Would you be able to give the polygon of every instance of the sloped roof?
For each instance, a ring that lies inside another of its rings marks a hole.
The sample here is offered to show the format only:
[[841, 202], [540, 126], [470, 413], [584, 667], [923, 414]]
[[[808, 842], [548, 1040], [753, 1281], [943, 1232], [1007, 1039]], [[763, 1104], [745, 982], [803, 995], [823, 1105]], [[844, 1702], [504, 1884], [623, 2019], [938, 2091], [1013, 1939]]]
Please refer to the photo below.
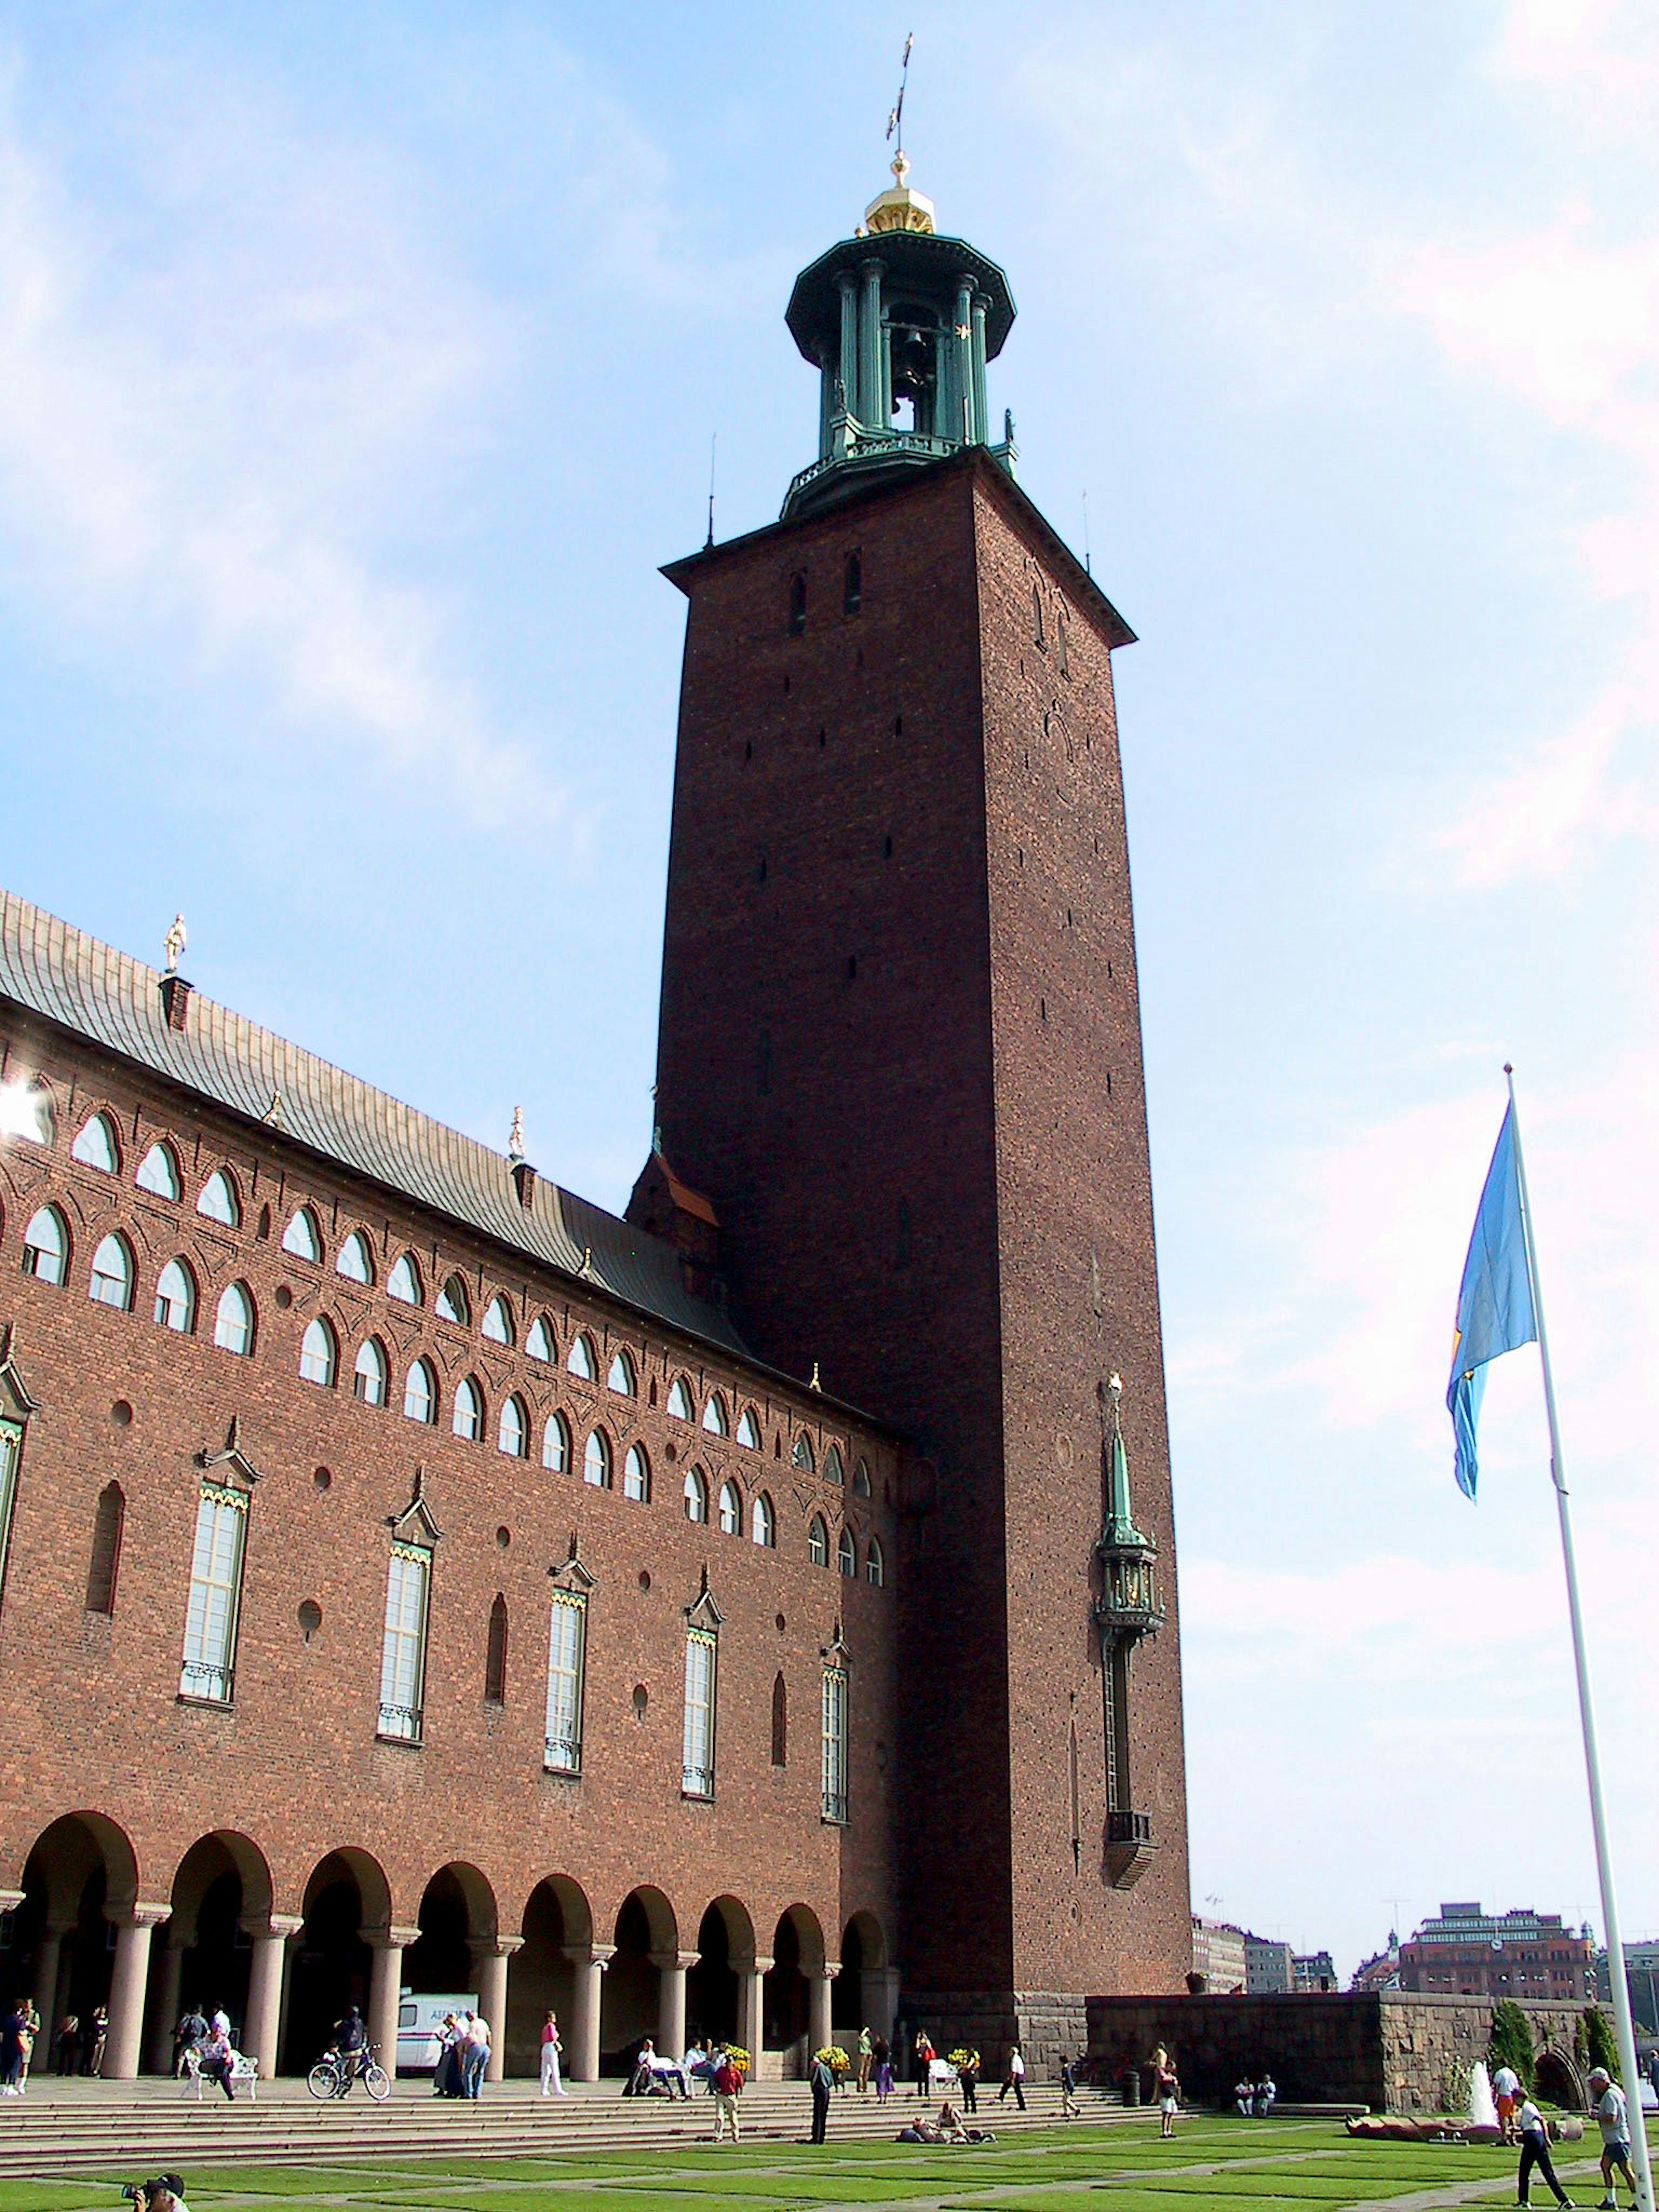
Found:
[[181, 1031], [168, 1026], [158, 971], [93, 939], [15, 895], [0, 890], [0, 997], [191, 1091], [237, 1115], [493, 1240], [586, 1282], [672, 1327], [749, 1356], [726, 1313], [686, 1290], [678, 1255], [670, 1245], [538, 1176], [527, 1208], [521, 1204], [508, 1159], [192, 990]]

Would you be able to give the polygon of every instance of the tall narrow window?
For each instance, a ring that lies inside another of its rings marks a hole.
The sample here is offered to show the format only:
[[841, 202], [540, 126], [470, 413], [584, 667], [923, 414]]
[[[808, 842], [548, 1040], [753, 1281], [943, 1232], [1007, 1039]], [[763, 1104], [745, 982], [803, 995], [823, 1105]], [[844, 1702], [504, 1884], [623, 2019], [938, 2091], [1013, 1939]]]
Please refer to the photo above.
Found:
[[526, 1335], [525, 1348], [527, 1357], [540, 1363], [551, 1364], [555, 1358], [555, 1342], [550, 1325], [544, 1316], [538, 1316], [532, 1323]]
[[133, 1281], [133, 1260], [125, 1238], [113, 1232], [101, 1240], [94, 1258], [88, 1294], [93, 1301], [125, 1312], [131, 1308]]
[[611, 1460], [610, 1442], [604, 1431], [597, 1429], [590, 1433], [585, 1447], [583, 1469], [584, 1480], [591, 1486], [609, 1488], [611, 1477]]
[[586, 1596], [579, 1592], [556, 1591], [551, 1606], [547, 1700], [544, 1739], [544, 1765], [549, 1771], [574, 1775], [580, 1772], [585, 1651]]
[[394, 1540], [388, 1568], [377, 1732], [384, 1739], [418, 1745], [422, 1734], [424, 1662], [431, 1552], [426, 1547]]
[[1081, 1850], [1081, 1802], [1079, 1740], [1075, 1717], [1069, 1723], [1068, 1754], [1068, 1769], [1071, 1847], [1074, 1863], [1074, 1871], [1080, 1871]]
[[860, 1455], [855, 1465], [853, 1485], [854, 1496], [868, 1498], [872, 1495], [871, 1478], [866, 1461]]
[[844, 1668], [826, 1668], [823, 1679], [822, 1721], [822, 1777], [823, 1818], [830, 1822], [844, 1823], [848, 1817], [848, 1676]]
[[837, 1561], [839, 1571], [842, 1576], [855, 1579], [858, 1571], [856, 1544], [850, 1528], [842, 1528], [837, 1547]]
[[878, 1538], [872, 1535], [866, 1554], [866, 1580], [872, 1586], [881, 1587], [884, 1584], [884, 1556]]
[[240, 1200], [234, 1183], [225, 1170], [216, 1170], [206, 1182], [198, 1199], [196, 1211], [201, 1215], [222, 1225], [233, 1227], [240, 1224], [241, 1215]]
[[367, 1285], [374, 1282], [374, 1267], [368, 1240], [361, 1231], [354, 1231], [343, 1241], [337, 1258], [336, 1272], [344, 1279]]
[[500, 1705], [505, 1703], [508, 1621], [507, 1604], [503, 1595], [497, 1593], [490, 1608], [488, 1630], [484, 1699], [487, 1704]]
[[179, 1696], [226, 1705], [231, 1702], [247, 1506], [246, 1493], [215, 1484], [203, 1484], [199, 1500], [187, 1608], [186, 1628]]
[[301, 1377], [321, 1387], [332, 1388], [336, 1379], [338, 1354], [337, 1340], [331, 1323], [324, 1316], [317, 1316], [307, 1325], [302, 1338], [300, 1364]]
[[1131, 1803], [1128, 1752], [1129, 1650], [1122, 1642], [1114, 1644], [1103, 1671], [1108, 1808], [1113, 1812], [1128, 1811]]
[[607, 1386], [613, 1393], [629, 1397], [635, 1395], [636, 1386], [633, 1364], [628, 1352], [619, 1349], [611, 1360], [607, 1378]]
[[371, 1406], [380, 1407], [386, 1403], [387, 1390], [387, 1364], [385, 1352], [378, 1340], [371, 1336], [359, 1349], [354, 1367], [354, 1394], [359, 1401]]
[[807, 579], [804, 570], [793, 574], [790, 583], [788, 598], [787, 631], [790, 635], [799, 635], [804, 633], [806, 620]]
[[100, 1493], [95, 1514], [86, 1596], [86, 1611], [107, 1616], [113, 1613], [125, 1519], [125, 1495], [118, 1483], [112, 1481]]
[[406, 1379], [404, 1398], [404, 1412], [406, 1418], [425, 1425], [432, 1425], [435, 1421], [437, 1404], [437, 1383], [432, 1369], [425, 1358], [417, 1358], [410, 1366]]
[[178, 1333], [190, 1333], [194, 1328], [196, 1304], [196, 1286], [192, 1274], [185, 1261], [173, 1260], [162, 1268], [157, 1280], [154, 1314], [155, 1323]]
[[245, 1285], [234, 1282], [220, 1295], [216, 1315], [214, 1340], [216, 1346], [238, 1356], [251, 1356], [253, 1348], [255, 1316], [252, 1300]]
[[308, 1206], [301, 1206], [289, 1221], [281, 1241], [281, 1249], [289, 1255], [314, 1262], [321, 1259], [321, 1238], [315, 1215]]
[[504, 1296], [498, 1295], [492, 1298], [486, 1310], [481, 1328], [481, 1334], [487, 1340], [509, 1346], [515, 1341], [511, 1310]]
[[166, 1141], [158, 1140], [150, 1147], [139, 1168], [136, 1180], [138, 1188], [152, 1194], [176, 1200], [181, 1196], [181, 1182], [176, 1158]]
[[63, 1218], [56, 1207], [49, 1206], [39, 1209], [29, 1221], [23, 1236], [22, 1271], [45, 1283], [62, 1286], [66, 1278], [70, 1246]]
[[726, 1403], [720, 1393], [711, 1395], [706, 1404], [702, 1418], [702, 1426], [705, 1431], [721, 1437], [728, 1435], [729, 1428]]
[[0, 1420], [0, 1584], [3, 1584], [23, 1431], [21, 1424]]
[[754, 1449], [761, 1449], [762, 1439], [758, 1421], [753, 1409], [745, 1407], [739, 1419], [737, 1431], [737, 1439], [740, 1444]]
[[843, 594], [843, 612], [849, 616], [856, 614], [861, 610], [862, 588], [861, 554], [855, 550], [846, 556], [844, 566]]
[[550, 1415], [544, 1427], [542, 1450], [542, 1465], [550, 1470], [562, 1474], [568, 1471], [571, 1454], [571, 1439], [568, 1426], [562, 1414], [556, 1412]]
[[669, 1392], [665, 1408], [671, 1416], [686, 1421], [690, 1421], [696, 1419], [694, 1400], [684, 1377], [677, 1377]]
[[1034, 641], [1041, 647], [1046, 647], [1041, 594], [1038, 587], [1034, 585], [1031, 592], [1032, 609], [1032, 627]]
[[482, 1437], [483, 1424], [483, 1402], [478, 1386], [471, 1377], [464, 1377], [456, 1388], [452, 1421], [453, 1433], [459, 1437], [477, 1441]]
[[522, 1459], [526, 1455], [528, 1448], [529, 1422], [523, 1401], [514, 1394], [508, 1396], [503, 1402], [498, 1425], [498, 1449], [505, 1455]]
[[706, 1479], [699, 1468], [694, 1466], [687, 1471], [683, 1486], [684, 1509], [687, 1521], [698, 1524], [707, 1523], [708, 1516], [708, 1494]]
[[405, 1252], [395, 1261], [388, 1273], [386, 1288], [388, 1297], [411, 1306], [419, 1306], [422, 1302], [421, 1278], [417, 1264], [411, 1254]]
[[770, 1763], [774, 1767], [784, 1768], [787, 1762], [787, 1686], [781, 1671], [775, 1675], [772, 1695], [771, 1747]]
[[687, 1635], [683, 1751], [683, 1795], [701, 1798], [713, 1798], [714, 1785], [714, 1733], [716, 1674], [716, 1638], [709, 1630], [692, 1629]]
[[813, 1450], [810, 1438], [803, 1431], [797, 1437], [792, 1451], [792, 1462], [799, 1469], [808, 1472], [813, 1471], [815, 1463]]
[[764, 1493], [759, 1493], [753, 1498], [751, 1508], [751, 1537], [755, 1545], [772, 1549], [775, 1545], [775, 1516], [771, 1499]]
[[470, 1325], [471, 1303], [465, 1283], [459, 1273], [452, 1273], [446, 1279], [437, 1298], [435, 1310], [439, 1317], [463, 1327]]
[[719, 1527], [724, 1534], [736, 1535], [742, 1532], [742, 1504], [741, 1495], [735, 1483], [728, 1480], [721, 1484], [719, 1495], [718, 1510]]
[[829, 1556], [828, 1537], [825, 1524], [821, 1516], [814, 1514], [809, 1526], [808, 1535], [808, 1555], [810, 1563], [819, 1567], [827, 1566]]
[[635, 1502], [648, 1503], [650, 1495], [650, 1472], [648, 1460], [642, 1446], [636, 1444], [629, 1448], [625, 1459], [623, 1487], [624, 1496]]
[[71, 1147], [71, 1156], [76, 1161], [106, 1173], [115, 1174], [119, 1170], [119, 1158], [113, 1127], [109, 1116], [100, 1112], [93, 1115], [76, 1136]]
[[832, 1442], [826, 1450], [822, 1474], [825, 1481], [841, 1487], [844, 1480], [842, 1459], [837, 1446]]
[[567, 1362], [568, 1371], [580, 1379], [592, 1381], [595, 1375], [594, 1355], [591, 1341], [585, 1333], [579, 1333], [572, 1340]]

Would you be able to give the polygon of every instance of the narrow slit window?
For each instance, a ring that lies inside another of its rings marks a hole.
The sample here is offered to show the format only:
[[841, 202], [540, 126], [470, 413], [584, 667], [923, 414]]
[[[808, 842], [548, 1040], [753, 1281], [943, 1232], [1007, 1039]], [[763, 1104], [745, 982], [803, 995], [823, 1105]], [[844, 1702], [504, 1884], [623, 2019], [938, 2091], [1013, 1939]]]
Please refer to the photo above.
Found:
[[113, 1614], [125, 1521], [125, 1497], [119, 1484], [112, 1480], [100, 1493], [95, 1514], [86, 1596], [86, 1611], [96, 1614]]
[[805, 571], [797, 571], [791, 579], [788, 592], [787, 632], [792, 636], [804, 634], [806, 621], [807, 580]]
[[775, 1675], [772, 1695], [771, 1765], [778, 1768], [786, 1767], [787, 1763], [787, 1695], [784, 1676], [781, 1671]]
[[507, 1609], [504, 1595], [498, 1593], [492, 1603], [488, 1624], [484, 1699], [487, 1704], [498, 1706], [505, 1704], [508, 1623]]
[[848, 617], [860, 612], [862, 602], [862, 575], [861, 554], [856, 550], [846, 556], [843, 580], [843, 611]]

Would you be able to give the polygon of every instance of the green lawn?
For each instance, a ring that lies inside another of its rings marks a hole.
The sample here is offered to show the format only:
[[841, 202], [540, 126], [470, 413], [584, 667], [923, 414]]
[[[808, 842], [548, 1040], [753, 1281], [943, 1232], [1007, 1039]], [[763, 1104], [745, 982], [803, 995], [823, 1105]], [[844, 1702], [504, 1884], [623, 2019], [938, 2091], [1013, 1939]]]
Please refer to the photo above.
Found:
[[[826, 2206], [948, 2208], [951, 2212], [1194, 2212], [1199, 2201], [1233, 2202], [1237, 2212], [1323, 2212], [1413, 2194], [1473, 2187], [1494, 2207], [1512, 2203], [1516, 2154], [1494, 2147], [1352, 2144], [1329, 2123], [1279, 2123], [1257, 2127], [1227, 2119], [1188, 2118], [1168, 2143], [1147, 2125], [1077, 2124], [951, 2150], [885, 2142], [665, 2147], [661, 2151], [471, 2159], [395, 2157], [325, 2168], [237, 2166], [185, 2173], [191, 2212], [279, 2212], [309, 2204], [356, 2212], [817, 2212]], [[0, 2182], [0, 2212], [122, 2212], [117, 2171], [105, 2181]], [[1589, 2145], [1561, 2145], [1557, 2157], [1565, 2169], [1595, 2154]], [[1582, 2179], [1576, 2192], [1581, 2203], [1594, 2194]]]

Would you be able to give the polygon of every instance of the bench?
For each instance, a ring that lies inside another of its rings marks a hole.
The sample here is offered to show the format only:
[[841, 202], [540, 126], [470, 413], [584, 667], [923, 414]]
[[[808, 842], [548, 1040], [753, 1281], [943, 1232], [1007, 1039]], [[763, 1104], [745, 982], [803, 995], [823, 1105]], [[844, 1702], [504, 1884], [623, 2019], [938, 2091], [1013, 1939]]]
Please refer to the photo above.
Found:
[[[257, 2086], [258, 2075], [258, 2063], [257, 2058], [236, 2051], [234, 2056], [230, 2078], [232, 2086], [243, 2082], [248, 2083], [250, 2100], [257, 2103]], [[206, 2083], [213, 2079], [202, 2066], [199, 2053], [193, 2046], [184, 2053], [184, 2069], [182, 2079], [186, 2091], [194, 2084], [198, 2102], [201, 2100]]]

